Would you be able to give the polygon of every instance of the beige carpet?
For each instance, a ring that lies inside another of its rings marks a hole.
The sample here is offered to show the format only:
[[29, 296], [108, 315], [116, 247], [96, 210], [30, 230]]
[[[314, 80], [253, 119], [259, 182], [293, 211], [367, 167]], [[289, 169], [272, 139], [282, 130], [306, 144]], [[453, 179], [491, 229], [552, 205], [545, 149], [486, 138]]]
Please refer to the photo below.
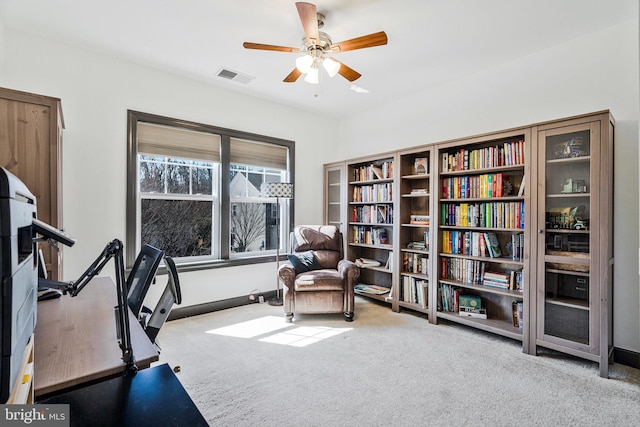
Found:
[[409, 312], [393, 313], [388, 307], [357, 298], [355, 322], [346, 323], [341, 315], [298, 315], [293, 324], [285, 323], [282, 308], [259, 303], [166, 323], [158, 340], [162, 348], [159, 362], [181, 367], [178, 377], [212, 426], [456, 426], [640, 426], [640, 371], [621, 365], [611, 365], [611, 379], [599, 378], [597, 364], [550, 352], [533, 356], [522, 353], [520, 343], [452, 324], [431, 325], [421, 316]]

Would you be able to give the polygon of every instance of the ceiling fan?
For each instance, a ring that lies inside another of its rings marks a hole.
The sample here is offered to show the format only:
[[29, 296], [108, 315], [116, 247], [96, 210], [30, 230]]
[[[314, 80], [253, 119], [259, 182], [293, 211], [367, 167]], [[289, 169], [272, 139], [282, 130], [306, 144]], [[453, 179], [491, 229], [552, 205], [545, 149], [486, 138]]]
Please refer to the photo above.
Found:
[[309, 83], [318, 84], [319, 80], [319, 65], [323, 67], [331, 77], [339, 74], [351, 82], [357, 80], [361, 74], [339, 61], [327, 55], [348, 51], [378, 46], [387, 45], [387, 34], [383, 31], [336, 43], [333, 43], [329, 35], [319, 30], [324, 24], [325, 15], [317, 13], [316, 5], [304, 2], [295, 2], [304, 31], [303, 44], [301, 48], [290, 47], [248, 42], [243, 43], [244, 48], [262, 50], [297, 53], [305, 53], [296, 59], [296, 66], [290, 74], [285, 77], [284, 82], [295, 82], [302, 74], [306, 74], [304, 80]]

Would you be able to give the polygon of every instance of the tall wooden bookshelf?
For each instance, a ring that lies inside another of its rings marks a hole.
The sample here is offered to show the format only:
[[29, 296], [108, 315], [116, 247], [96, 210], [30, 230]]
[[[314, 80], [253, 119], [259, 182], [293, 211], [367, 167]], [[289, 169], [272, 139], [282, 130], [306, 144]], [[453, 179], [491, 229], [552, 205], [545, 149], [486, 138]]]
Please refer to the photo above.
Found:
[[432, 199], [434, 186], [432, 176], [434, 158], [432, 149], [420, 148], [399, 153], [400, 180], [397, 215], [399, 223], [399, 248], [397, 260], [399, 274], [397, 298], [399, 307], [406, 308], [421, 312], [426, 313], [430, 321], [434, 321], [433, 311], [434, 303], [433, 296], [430, 291], [433, 267], [432, 234]]
[[[395, 179], [395, 155], [389, 155], [361, 160], [355, 163], [349, 163], [347, 167], [348, 185], [348, 200], [347, 258], [360, 265], [361, 271], [356, 293], [364, 295], [391, 304], [393, 300], [392, 286], [394, 274], [393, 258], [395, 213], [394, 209]], [[380, 293], [370, 293], [376, 290], [362, 290], [361, 285], [377, 285]], [[359, 262], [364, 260], [365, 264]]]
[[524, 129], [467, 140], [463, 146], [458, 143], [444, 144], [438, 147], [439, 197], [437, 212], [438, 236], [437, 289], [437, 318], [460, 323], [522, 341], [526, 352], [528, 345], [528, 331], [525, 327], [525, 305], [528, 309], [528, 296], [525, 290], [528, 267], [525, 262], [527, 247], [529, 204], [526, 189], [526, 166], [529, 160], [530, 133]]
[[[607, 376], [612, 334], [611, 321], [613, 254], [613, 119], [608, 110], [464, 138], [402, 149], [397, 151], [342, 162], [347, 188], [341, 214], [347, 226], [347, 257], [372, 259], [381, 265], [361, 267], [361, 282], [391, 290], [381, 295], [358, 293], [390, 304], [393, 310], [408, 309], [427, 314], [429, 322], [450, 321], [521, 341], [524, 352], [535, 354], [540, 346], [598, 362], [601, 376]], [[335, 170], [341, 163], [325, 165], [325, 174]], [[326, 214], [325, 221], [335, 221]]]

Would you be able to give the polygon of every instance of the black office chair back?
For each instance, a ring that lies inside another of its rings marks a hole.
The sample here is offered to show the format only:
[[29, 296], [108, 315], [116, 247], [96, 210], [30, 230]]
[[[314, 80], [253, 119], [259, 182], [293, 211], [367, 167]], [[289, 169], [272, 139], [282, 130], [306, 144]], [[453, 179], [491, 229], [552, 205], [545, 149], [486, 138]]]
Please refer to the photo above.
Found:
[[182, 300], [179, 279], [177, 269], [175, 263], [171, 257], [165, 255], [165, 262], [168, 272], [169, 276], [169, 280], [168, 285], [170, 287], [170, 291], [173, 296], [175, 304], [181, 304]]
[[128, 300], [128, 304], [134, 315], [139, 319], [144, 299], [151, 284], [156, 274], [159, 265], [164, 255], [163, 251], [145, 243], [142, 248], [131, 270], [127, 279]]
[[177, 269], [173, 260], [171, 257], [165, 256], [164, 260], [168, 275], [168, 281], [164, 291], [153, 312], [149, 314], [148, 321], [142, 318], [142, 324], [146, 333], [151, 341], [156, 344], [156, 338], [161, 328], [164, 324], [168, 317], [174, 304], [181, 304], [182, 300], [180, 284]]

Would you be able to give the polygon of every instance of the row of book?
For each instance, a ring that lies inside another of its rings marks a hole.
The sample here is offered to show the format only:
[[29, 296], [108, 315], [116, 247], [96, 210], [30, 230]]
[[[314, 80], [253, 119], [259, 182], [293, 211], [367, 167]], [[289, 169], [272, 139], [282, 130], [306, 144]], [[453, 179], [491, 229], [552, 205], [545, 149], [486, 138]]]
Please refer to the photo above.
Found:
[[512, 310], [513, 326], [518, 327], [521, 331], [524, 327], [524, 323], [523, 302], [521, 301], [514, 301], [512, 304]]
[[404, 252], [403, 257], [403, 272], [421, 274], [429, 276], [429, 259], [427, 256], [413, 253]]
[[442, 253], [448, 254], [467, 255], [477, 257], [490, 257], [494, 258], [504, 256], [509, 257], [514, 260], [522, 261], [524, 257], [524, 233], [512, 234], [504, 249], [501, 247], [495, 232], [455, 231], [442, 230]]
[[465, 290], [460, 288], [456, 288], [449, 285], [441, 285], [438, 290], [438, 311], [456, 313], [460, 316], [472, 317], [476, 318], [487, 319], [486, 309], [482, 307], [482, 302], [480, 296], [467, 294]]
[[393, 183], [382, 183], [380, 184], [366, 185], [353, 187], [352, 202], [393, 202], [393, 195], [392, 191]]
[[445, 226], [475, 227], [492, 228], [511, 228], [524, 229], [524, 202], [518, 201], [516, 202], [493, 202], [471, 203], [443, 203], [441, 206], [441, 218], [440, 225]]
[[427, 307], [428, 295], [428, 281], [423, 279], [419, 279], [409, 276], [402, 276], [402, 287], [400, 297], [403, 302], [418, 304], [423, 307]]
[[457, 313], [459, 310], [459, 297], [463, 294], [465, 290], [451, 285], [446, 284], [442, 284], [438, 286], [438, 293], [437, 310], [444, 312]]
[[361, 166], [353, 169], [353, 177], [354, 181], [369, 181], [377, 179], [391, 179], [393, 176], [393, 161], [385, 161], [378, 165], [373, 164]]
[[389, 245], [389, 239], [387, 234], [387, 230], [383, 228], [378, 228], [363, 226], [352, 226], [353, 243], [376, 245]]
[[449, 258], [443, 257], [441, 260], [441, 270], [440, 277], [444, 280], [451, 280], [467, 284], [481, 285], [522, 292], [524, 288], [523, 273], [521, 269], [503, 271], [489, 271], [485, 261], [474, 260], [458, 258]]
[[[438, 311], [456, 313], [460, 316], [471, 317], [483, 319], [487, 319], [487, 310], [483, 307], [482, 300], [480, 296], [468, 294], [466, 290], [444, 284], [438, 287]], [[523, 302], [519, 300], [512, 302], [512, 318], [513, 326], [522, 330], [524, 327]]]
[[470, 176], [460, 176], [445, 178], [442, 181], [442, 199], [448, 199], [488, 198], [497, 198], [510, 195], [510, 186], [506, 184], [509, 180], [509, 176], [502, 173], [497, 173], [493, 174], [486, 174]]
[[445, 280], [451, 280], [463, 283], [480, 285], [478, 284], [482, 284], [486, 266], [486, 262], [482, 261], [458, 258], [449, 258], [443, 257], [441, 260], [441, 273], [440, 277]]
[[462, 148], [454, 152], [446, 153], [442, 153], [442, 171], [447, 172], [473, 170], [503, 166], [524, 165], [524, 140], [515, 140], [492, 146], [478, 149], [470, 150]]
[[360, 223], [381, 224], [393, 224], [393, 205], [363, 205], [361, 206], [354, 206], [352, 209], [352, 221]]
[[495, 232], [482, 232], [460, 231], [454, 231], [442, 230], [442, 252], [446, 254], [468, 255], [480, 257], [484, 256], [494, 258], [502, 256], [502, 251], [497, 236]]

